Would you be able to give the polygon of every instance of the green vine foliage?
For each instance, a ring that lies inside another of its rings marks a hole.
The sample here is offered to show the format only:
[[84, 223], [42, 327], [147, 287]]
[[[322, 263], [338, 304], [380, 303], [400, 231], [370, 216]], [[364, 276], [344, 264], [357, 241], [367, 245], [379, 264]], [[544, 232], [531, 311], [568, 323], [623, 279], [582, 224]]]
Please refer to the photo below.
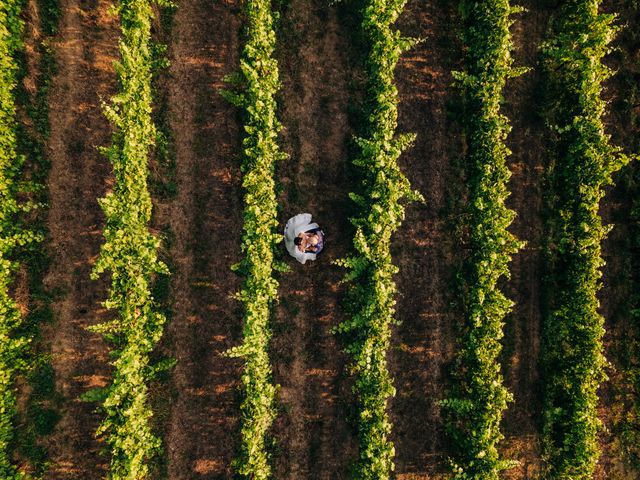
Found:
[[370, 106], [367, 136], [355, 139], [361, 151], [354, 162], [362, 174], [362, 194], [349, 194], [362, 212], [351, 220], [356, 229], [354, 241], [355, 254], [336, 262], [349, 270], [344, 280], [351, 283], [347, 302], [350, 318], [336, 327], [334, 331], [344, 338], [347, 353], [352, 357], [350, 371], [355, 377], [354, 393], [358, 404], [358, 417], [359, 457], [354, 472], [354, 479], [377, 480], [388, 479], [393, 468], [394, 446], [388, 437], [392, 427], [386, 411], [388, 398], [396, 394], [387, 366], [386, 353], [390, 343], [391, 327], [394, 323], [396, 286], [392, 276], [399, 270], [392, 263], [390, 248], [393, 233], [399, 228], [404, 217], [403, 199], [422, 200], [421, 194], [411, 189], [409, 182], [397, 165], [398, 156], [414, 141], [414, 135], [396, 135], [398, 94], [394, 82], [394, 70], [401, 54], [415, 44], [416, 40], [403, 37], [391, 27], [404, 8], [405, 1], [371, 0], [365, 2], [362, 12], [362, 29], [369, 46], [367, 62], [367, 95]]
[[237, 88], [221, 92], [223, 96], [235, 105], [243, 109], [245, 137], [243, 141], [244, 153], [242, 167], [244, 194], [244, 218], [242, 244], [243, 260], [232, 268], [245, 276], [243, 287], [237, 296], [244, 308], [243, 344], [230, 350], [227, 355], [244, 358], [245, 365], [242, 380], [245, 393], [242, 405], [241, 453], [235, 462], [235, 469], [244, 479], [261, 480], [271, 478], [268, 431], [276, 415], [274, 404], [277, 388], [272, 379], [272, 369], [268, 353], [271, 332], [269, 323], [271, 306], [276, 301], [278, 284], [273, 271], [285, 269], [273, 259], [275, 246], [282, 241], [282, 236], [275, 233], [277, 228], [277, 204], [274, 175], [276, 162], [287, 158], [279, 149], [277, 139], [281, 126], [276, 117], [277, 106], [275, 97], [280, 86], [277, 62], [273, 56], [276, 43], [274, 24], [277, 18], [269, 0], [248, 0], [246, 4], [246, 41], [241, 60], [241, 72], [227, 79]]
[[13, 422], [16, 411], [16, 400], [14, 381], [17, 374], [27, 368], [25, 355], [29, 340], [17, 333], [23, 320], [17, 305], [9, 293], [14, 271], [19, 267], [13, 258], [17, 250], [42, 240], [41, 236], [22, 227], [18, 216], [39, 206], [32, 201], [19, 200], [20, 194], [33, 191], [36, 186], [18, 180], [25, 158], [17, 152], [17, 128], [15, 94], [18, 67], [15, 54], [24, 47], [21, 39], [23, 23], [19, 16], [24, 3], [20, 0], [5, 0], [0, 3], [0, 478], [11, 480], [24, 477], [11, 463], [11, 442], [13, 438]]
[[497, 447], [503, 436], [500, 430], [502, 415], [512, 397], [503, 383], [499, 361], [504, 321], [514, 304], [498, 289], [498, 280], [510, 276], [508, 265], [512, 256], [524, 245], [507, 230], [516, 214], [504, 205], [509, 194], [507, 183], [511, 175], [505, 161], [511, 153], [504, 143], [510, 129], [508, 119], [500, 113], [506, 79], [522, 74], [526, 69], [514, 68], [511, 56], [513, 45], [509, 28], [513, 22], [511, 15], [522, 10], [511, 6], [508, 0], [493, 0], [475, 1], [463, 0], [460, 5], [464, 26], [463, 37], [466, 48], [466, 71], [453, 73], [464, 98], [464, 124], [468, 148], [470, 256], [465, 277], [465, 323], [457, 361], [457, 389], [454, 395], [441, 401], [447, 422], [447, 428], [456, 446], [456, 457], [452, 465], [456, 479], [497, 480], [501, 471], [513, 466], [515, 462], [501, 458]]
[[602, 62], [618, 29], [613, 25], [614, 15], [599, 13], [600, 0], [572, 0], [563, 3], [552, 23], [551, 36], [543, 46], [544, 65], [551, 81], [550, 126], [556, 137], [553, 170], [552, 228], [553, 292], [552, 307], [546, 321], [543, 339], [546, 393], [544, 415], [544, 453], [547, 466], [546, 479], [581, 480], [591, 479], [600, 453], [596, 437], [600, 422], [597, 416], [598, 387], [606, 377], [604, 370], [606, 362], [603, 352], [604, 319], [598, 312], [597, 293], [600, 287], [601, 268], [604, 264], [601, 254], [601, 243], [611, 227], [602, 224], [598, 211], [605, 187], [612, 184], [612, 175], [631, 159], [611, 144], [609, 135], [604, 134], [603, 116], [606, 105], [602, 98], [602, 84], [612, 73]]
[[118, 312], [117, 319], [90, 328], [102, 333], [114, 344], [113, 381], [102, 394], [105, 417], [96, 433], [105, 435], [112, 452], [109, 478], [116, 480], [137, 480], [149, 478], [150, 472], [149, 462], [161, 451], [161, 442], [152, 432], [150, 421], [152, 414], [148, 401], [148, 382], [158, 370], [167, 364], [150, 365], [149, 355], [161, 337], [165, 320], [164, 316], [156, 311], [151, 292], [151, 283], [155, 274], [169, 274], [168, 269], [158, 258], [159, 239], [148, 230], [152, 212], [152, 203], [147, 187], [149, 151], [156, 137], [156, 131], [151, 119], [152, 107], [151, 83], [153, 68], [150, 28], [153, 14], [151, 2], [147, 0], [120, 0], [115, 9], [120, 18], [122, 34], [119, 46], [121, 59], [115, 66], [121, 87], [109, 106], [104, 106], [105, 114], [115, 128], [111, 147], [103, 149], [113, 166], [116, 181], [113, 190], [99, 201], [107, 219], [104, 231], [105, 242], [92, 273], [94, 279], [107, 271], [111, 276], [110, 298], [103, 305]]

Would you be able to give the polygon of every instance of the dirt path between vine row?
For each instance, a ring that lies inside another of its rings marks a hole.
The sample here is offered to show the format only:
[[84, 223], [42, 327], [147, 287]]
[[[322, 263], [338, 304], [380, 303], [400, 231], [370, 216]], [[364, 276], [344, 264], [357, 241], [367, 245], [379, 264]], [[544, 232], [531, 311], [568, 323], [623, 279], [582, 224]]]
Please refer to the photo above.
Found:
[[459, 57], [450, 26], [454, 13], [446, 2], [409, 1], [397, 25], [404, 35], [421, 38], [425, 40], [403, 55], [395, 72], [400, 96], [399, 113], [399, 132], [413, 132], [417, 134], [416, 144], [400, 156], [400, 164], [413, 186], [423, 194], [427, 202], [408, 205], [405, 220], [394, 241], [392, 253], [394, 263], [401, 267], [397, 277], [398, 291], [397, 317], [402, 323], [396, 328], [389, 357], [397, 392], [390, 409], [394, 429], [392, 437], [396, 448], [396, 478], [401, 479], [431, 479], [443, 472], [444, 443], [443, 428], [437, 401], [442, 398], [446, 387], [445, 374], [455, 348], [454, 326], [458, 319], [450, 305], [452, 301], [453, 277], [457, 263], [455, 251], [457, 244], [451, 228], [454, 212], [447, 202], [458, 194], [451, 190], [458, 174], [454, 168], [455, 158], [460, 155], [459, 127], [447, 116], [447, 105], [452, 99], [450, 70]]
[[343, 319], [338, 302], [341, 290], [337, 284], [344, 272], [331, 264], [332, 260], [344, 256], [350, 244], [350, 229], [347, 217], [350, 201], [347, 195], [351, 188], [346, 172], [348, 162], [347, 141], [351, 136], [347, 115], [350, 100], [347, 87], [350, 73], [348, 35], [340, 21], [336, 9], [322, 0], [292, 0], [282, 22], [279, 57], [283, 85], [281, 115], [284, 149], [291, 156], [277, 169], [283, 192], [280, 198], [282, 226], [294, 214], [309, 212], [326, 233], [326, 249], [316, 261], [301, 265], [286, 254], [287, 261], [293, 271], [281, 277], [280, 304], [276, 310], [273, 347], [276, 382], [280, 384], [281, 412], [274, 429], [279, 453], [276, 458], [275, 477], [283, 480], [348, 478], [348, 465], [355, 457], [354, 439], [347, 423], [346, 404], [351, 396], [344, 377], [345, 356], [330, 329]]
[[177, 198], [158, 207], [157, 222], [169, 224], [171, 231], [169, 256], [172, 272], [171, 284], [173, 316], [166, 330], [165, 341], [169, 346], [169, 354], [178, 360], [172, 376], [174, 397], [166, 435], [166, 454], [168, 458], [168, 475], [172, 480], [232, 478], [231, 463], [237, 444], [239, 412], [237, 393], [241, 371], [241, 361], [222, 358], [221, 353], [240, 342], [241, 314], [238, 302], [229, 297], [240, 287], [239, 279], [229, 268], [239, 260], [242, 219], [239, 164], [240, 156], [239, 129], [236, 109], [225, 102], [217, 92], [223, 85], [223, 77], [238, 68], [239, 1], [217, 2], [194, 0], [180, 3], [173, 19], [169, 55], [170, 63], [168, 85], [169, 119], [175, 146]]
[[[520, 466], [505, 473], [506, 478], [520, 479], [533, 478], [540, 473], [539, 426], [541, 411], [541, 390], [539, 370], [540, 353], [541, 305], [543, 290], [543, 220], [542, 216], [544, 184], [547, 164], [546, 128], [540, 117], [542, 105], [538, 92], [542, 78], [540, 70], [536, 69], [508, 82], [505, 89], [504, 113], [508, 116], [513, 129], [506, 142], [513, 152], [508, 161], [512, 174], [509, 187], [512, 193], [506, 204], [518, 214], [510, 230], [519, 238], [527, 242], [523, 249], [514, 256], [510, 266], [512, 277], [505, 287], [505, 294], [515, 302], [513, 313], [507, 317], [505, 327], [504, 350], [501, 358], [506, 385], [515, 398], [504, 415], [503, 432], [506, 437], [502, 445], [506, 457], [520, 460]], [[514, 54], [516, 65], [536, 67], [539, 48], [547, 28], [550, 13], [533, 2], [524, 2], [528, 12], [514, 16], [513, 37], [516, 48]]]
[[104, 476], [108, 459], [98, 453], [103, 446], [94, 436], [100, 417], [94, 412], [95, 406], [79, 401], [79, 395], [91, 388], [105, 386], [109, 379], [106, 346], [99, 335], [85, 331], [87, 326], [105, 320], [105, 311], [100, 304], [107, 296], [106, 281], [91, 281], [89, 275], [102, 241], [103, 216], [96, 199], [103, 196], [111, 180], [109, 162], [95, 147], [109, 145], [111, 128], [102, 114], [99, 100], [109, 98], [115, 90], [116, 80], [112, 65], [117, 55], [117, 19], [107, 14], [112, 2], [104, 0], [62, 0], [60, 5], [61, 17], [59, 33], [53, 44], [58, 73], [54, 76], [49, 97], [51, 131], [47, 149], [52, 162], [48, 182], [50, 200], [47, 226], [50, 236], [46, 244], [51, 262], [44, 284], [54, 295], [53, 310], [54, 322], [43, 329], [44, 342], [50, 344], [57, 391], [63, 395], [61, 418], [52, 435], [43, 439], [50, 456], [51, 466], [46, 477], [55, 480], [98, 478]]
[[[639, 477], [640, 473], [630, 460], [638, 455], [638, 446], [622, 439], [625, 418], [629, 415], [633, 402], [637, 402], [637, 395], [631, 387], [633, 380], [625, 369], [630, 359], [629, 345], [637, 336], [637, 319], [631, 314], [637, 284], [634, 280], [633, 259], [637, 254], [637, 245], [634, 245], [633, 226], [634, 216], [630, 214], [636, 193], [625, 181], [639, 165], [635, 162], [613, 176], [616, 187], [609, 189], [601, 204], [601, 213], [604, 223], [614, 227], [602, 244], [602, 254], [606, 263], [603, 269], [602, 288], [598, 296], [601, 302], [601, 311], [605, 318], [605, 356], [612, 366], [607, 371], [608, 379], [600, 389], [599, 415], [605, 425], [599, 435], [602, 454], [595, 475], [596, 480], [620, 480]], [[633, 120], [640, 108], [629, 106], [633, 89], [637, 89], [637, 83], [640, 54], [638, 36], [632, 32], [640, 27], [640, 7], [626, 0], [608, 0], [603, 3], [603, 11], [618, 14], [617, 23], [624, 27], [613, 42], [615, 49], [604, 61], [617, 73], [605, 83], [604, 96], [609, 103], [605, 117], [605, 128], [607, 133], [612, 135], [612, 144], [623, 146], [625, 153], [638, 153], [638, 129]]]

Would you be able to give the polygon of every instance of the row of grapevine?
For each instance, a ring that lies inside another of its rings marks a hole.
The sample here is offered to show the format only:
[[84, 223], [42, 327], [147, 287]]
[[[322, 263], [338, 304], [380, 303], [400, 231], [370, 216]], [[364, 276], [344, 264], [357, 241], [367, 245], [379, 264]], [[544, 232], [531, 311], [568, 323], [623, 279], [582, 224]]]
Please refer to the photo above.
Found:
[[611, 144], [602, 120], [606, 104], [602, 97], [602, 84], [612, 74], [602, 61], [618, 28], [613, 25], [614, 15], [600, 13], [600, 0], [570, 0], [561, 6], [552, 22], [551, 36], [543, 46], [544, 65], [550, 82], [549, 122], [555, 137], [555, 149], [552, 168], [552, 249], [553, 295], [550, 311], [545, 323], [543, 338], [545, 385], [544, 424], [543, 437], [547, 479], [584, 480], [592, 478], [600, 454], [596, 435], [600, 424], [597, 416], [598, 390], [600, 384], [606, 377], [603, 350], [604, 319], [598, 312], [597, 293], [600, 287], [601, 268], [604, 264], [601, 254], [601, 243], [609, 230], [598, 215], [599, 201], [604, 197], [604, 187], [612, 183], [612, 175], [630, 160], [619, 148]]
[[36, 206], [31, 202], [20, 202], [17, 197], [29, 186], [19, 181], [18, 177], [25, 159], [17, 151], [17, 136], [16, 107], [14, 95], [17, 81], [17, 63], [15, 55], [23, 46], [21, 38], [23, 25], [20, 15], [23, 4], [21, 0], [4, 0], [0, 5], [0, 478], [7, 479], [22, 478], [11, 462], [10, 446], [13, 435], [13, 422], [16, 411], [16, 398], [14, 390], [14, 381], [17, 373], [26, 367], [24, 355], [28, 340], [17, 333], [22, 321], [22, 317], [17, 305], [9, 293], [13, 273], [19, 265], [12, 259], [17, 248], [42, 239], [31, 231], [23, 229], [17, 218], [17, 214], [31, 210]]
[[278, 283], [274, 277], [274, 269], [279, 268], [274, 259], [275, 246], [283, 237], [275, 233], [277, 226], [277, 204], [274, 175], [276, 163], [287, 156], [278, 149], [277, 138], [281, 126], [276, 117], [277, 107], [275, 97], [280, 85], [277, 61], [273, 57], [276, 41], [274, 26], [277, 14], [272, 11], [271, 0], [247, 0], [246, 5], [246, 39], [241, 61], [241, 73], [227, 79], [236, 87], [235, 91], [222, 91], [224, 97], [243, 110], [245, 137], [243, 141], [242, 183], [244, 190], [244, 217], [242, 243], [243, 258], [233, 269], [244, 276], [243, 287], [237, 296], [244, 308], [243, 344], [230, 350], [228, 355], [243, 358], [245, 364], [242, 379], [244, 387], [244, 398], [242, 405], [241, 452], [235, 463], [235, 470], [246, 479], [263, 480], [271, 477], [268, 446], [268, 431], [276, 415], [274, 404], [277, 387], [273, 384], [272, 371], [268, 351], [271, 336], [270, 323], [270, 309], [277, 296]]
[[507, 183], [511, 175], [505, 161], [510, 153], [504, 142], [510, 130], [508, 118], [500, 113], [503, 89], [508, 78], [519, 75], [524, 70], [514, 68], [511, 53], [513, 46], [510, 30], [512, 23], [511, 15], [521, 10], [511, 6], [509, 0], [462, 0], [461, 11], [464, 26], [463, 37], [466, 48], [466, 70], [453, 75], [462, 91], [464, 102], [464, 125], [468, 150], [469, 217], [468, 222], [470, 255], [465, 276], [465, 324], [458, 354], [457, 387], [455, 394], [441, 402], [448, 421], [447, 427], [457, 448], [453, 470], [457, 479], [498, 479], [500, 471], [512, 466], [513, 462], [501, 458], [497, 446], [503, 436], [500, 430], [502, 414], [513, 397], [503, 384], [499, 361], [504, 321], [513, 304], [497, 287], [501, 277], [509, 277], [508, 263], [522, 245], [508, 230], [516, 214], [504, 205], [509, 194]]
[[150, 423], [152, 413], [148, 400], [148, 383], [160, 366], [150, 364], [150, 354], [161, 337], [166, 318], [156, 310], [151, 293], [151, 283], [155, 274], [169, 274], [168, 269], [158, 258], [159, 239], [148, 230], [153, 205], [147, 186], [149, 152], [156, 138], [156, 131], [152, 121], [152, 95], [151, 86], [153, 63], [150, 28], [153, 15], [151, 0], [120, 0], [115, 7], [120, 18], [122, 36], [119, 46], [121, 59], [115, 66], [120, 85], [119, 90], [109, 106], [104, 106], [105, 114], [115, 128], [111, 146], [103, 150], [112, 164], [115, 175], [114, 189], [99, 201], [106, 217], [104, 232], [105, 241], [92, 273], [94, 279], [107, 271], [111, 276], [110, 298], [103, 305], [118, 312], [116, 319], [96, 326], [91, 329], [102, 333], [114, 345], [113, 380], [103, 393], [103, 407], [106, 415], [97, 432], [105, 435], [112, 453], [109, 478], [133, 480], [149, 478], [150, 470], [149, 462], [161, 450], [161, 441], [153, 434]]
[[350, 220], [356, 228], [354, 240], [355, 254], [337, 262], [349, 270], [344, 279], [350, 283], [347, 308], [351, 317], [335, 328], [345, 341], [345, 350], [351, 355], [350, 372], [356, 377], [354, 388], [358, 406], [359, 459], [356, 465], [354, 478], [372, 480], [388, 479], [394, 467], [394, 447], [389, 437], [392, 428], [386, 410], [388, 399], [396, 393], [387, 366], [386, 354], [390, 344], [391, 326], [394, 322], [396, 286], [392, 276], [399, 270], [393, 265], [390, 253], [392, 235], [399, 228], [404, 217], [403, 199], [418, 200], [422, 198], [419, 193], [411, 190], [409, 182], [397, 165], [398, 156], [414, 141], [414, 135], [407, 134], [396, 136], [398, 93], [394, 83], [394, 70], [401, 54], [415, 44], [416, 40], [403, 37], [391, 27], [404, 8], [405, 1], [367, 0], [363, 6], [361, 27], [368, 45], [366, 94], [370, 109], [365, 136], [355, 139], [361, 151], [353, 163], [358, 167], [362, 176], [362, 192], [349, 194], [361, 212]]

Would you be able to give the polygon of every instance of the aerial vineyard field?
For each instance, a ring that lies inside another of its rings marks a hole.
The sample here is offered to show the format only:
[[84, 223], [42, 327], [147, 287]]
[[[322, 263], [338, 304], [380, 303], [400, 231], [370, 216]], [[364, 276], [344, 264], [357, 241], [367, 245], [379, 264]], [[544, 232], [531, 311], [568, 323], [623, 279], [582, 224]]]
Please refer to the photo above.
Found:
[[[640, 6], [636, 0], [558, 2], [375, 0], [331, 3], [324, 0], [182, 0], [174, 6], [149, 0], [60, 0], [54, 16], [48, 0], [7, 0], [0, 5], [0, 479], [59, 480], [115, 479], [458, 480], [629, 480], [640, 478], [637, 295], [638, 162], [640, 67]], [[324, 230], [325, 246], [316, 259], [301, 265], [287, 253], [282, 234], [287, 219], [308, 211]]]

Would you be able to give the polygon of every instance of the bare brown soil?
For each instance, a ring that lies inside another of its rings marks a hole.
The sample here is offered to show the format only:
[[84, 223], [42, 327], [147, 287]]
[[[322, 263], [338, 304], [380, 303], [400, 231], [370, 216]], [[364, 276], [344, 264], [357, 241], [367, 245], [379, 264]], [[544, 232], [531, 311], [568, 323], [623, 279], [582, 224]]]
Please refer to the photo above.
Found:
[[399, 292], [397, 317], [402, 323], [396, 330], [389, 360], [398, 393], [390, 407], [396, 453], [396, 474], [398, 479], [411, 480], [439, 478], [442, 473], [447, 452], [442, 422], [437, 402], [445, 395], [447, 366], [453, 357], [455, 346], [455, 326], [461, 319], [452, 307], [455, 273], [460, 264], [455, 251], [458, 246], [453, 230], [459, 219], [455, 218], [457, 207], [449, 202], [454, 195], [452, 179], [460, 176], [455, 163], [461, 154], [459, 126], [448, 114], [449, 103], [455, 98], [450, 86], [452, 79], [450, 72], [456, 65], [458, 48], [455, 41], [455, 30], [450, 28], [454, 12], [447, 2], [410, 1], [398, 24], [403, 34], [425, 39], [401, 58], [396, 74], [400, 97], [399, 114], [399, 132], [414, 132], [418, 135], [415, 146], [402, 155], [400, 163], [415, 189], [419, 190], [427, 201], [423, 204], [412, 204], [407, 209], [405, 222], [397, 234], [392, 253], [396, 265], [400, 266], [397, 282]]
[[[29, 0], [25, 5], [23, 12], [25, 27], [23, 39], [24, 47], [25, 72], [21, 82], [25, 99], [16, 101], [16, 113], [18, 122], [23, 128], [23, 134], [33, 141], [43, 142], [32, 120], [28, 113], [27, 106], [20, 103], [30, 104], [35, 101], [37, 94], [37, 84], [41, 77], [40, 66], [41, 56], [38, 46], [42, 40], [40, 13], [38, 3], [34, 0]], [[35, 303], [31, 289], [28, 266], [21, 264], [12, 284], [14, 298], [23, 317], [26, 321], [33, 308], [38, 308]], [[22, 443], [21, 437], [28, 428], [30, 419], [27, 413], [29, 404], [33, 391], [28, 381], [24, 378], [18, 378], [16, 382], [17, 390], [17, 403], [18, 417], [16, 421], [16, 443]], [[29, 459], [23, 458], [18, 447], [13, 452], [17, 466], [22, 473], [34, 474], [34, 468]], [[27, 154], [23, 172], [25, 178], [33, 178], [33, 166]], [[36, 211], [30, 214], [30, 221], [40, 213]], [[32, 342], [32, 346], [36, 349], [36, 342]]]
[[58, 69], [50, 91], [50, 138], [48, 144], [51, 166], [48, 184], [50, 201], [47, 225], [50, 237], [47, 244], [51, 265], [44, 284], [55, 296], [53, 305], [54, 323], [44, 329], [44, 341], [50, 345], [57, 389], [64, 399], [62, 417], [53, 434], [43, 440], [51, 458], [51, 467], [46, 477], [57, 480], [99, 478], [105, 474], [107, 459], [98, 453], [103, 446], [94, 436], [100, 417], [94, 412], [95, 406], [79, 401], [79, 395], [92, 388], [105, 386], [110, 380], [106, 346], [99, 335], [87, 331], [85, 327], [105, 320], [105, 310], [100, 303], [107, 297], [106, 282], [90, 280], [89, 273], [98, 253], [102, 238], [103, 215], [95, 199], [104, 195], [110, 182], [110, 167], [106, 158], [95, 148], [109, 144], [111, 129], [101, 112], [100, 100], [108, 98], [115, 90], [115, 76], [112, 65], [116, 57], [117, 20], [106, 13], [111, 2], [100, 0], [62, 0], [60, 32], [53, 46]]
[[[161, 351], [177, 359], [162, 413], [168, 479], [229, 479], [238, 442], [241, 362], [221, 356], [226, 349], [241, 342], [241, 310], [231, 294], [240, 288], [240, 280], [229, 268], [239, 260], [242, 217], [240, 178], [241, 132], [238, 112], [218, 95], [224, 76], [238, 69], [242, 18], [239, 1], [185, 0], [177, 8], [168, 40], [170, 67], [160, 88], [168, 103], [168, 121], [174, 141], [176, 197], [155, 199], [154, 227], [166, 232], [164, 255], [171, 265], [171, 314]], [[354, 188], [349, 145], [357, 118], [353, 113], [362, 74], [355, 55], [351, 25], [323, 0], [291, 0], [281, 19], [278, 52], [283, 87], [279, 98], [283, 148], [291, 157], [278, 166], [282, 226], [290, 216], [307, 210], [328, 235], [326, 251], [304, 267], [282, 252], [292, 271], [280, 277], [280, 303], [274, 309], [272, 354], [275, 380], [280, 386], [279, 415], [273, 428], [275, 479], [346, 479], [358, 449], [350, 421], [352, 398], [344, 353], [330, 329], [342, 320], [340, 280], [344, 272], [330, 263], [351, 251], [348, 192]], [[460, 160], [464, 150], [450, 70], [460, 68], [461, 52], [457, 38], [455, 2], [410, 0], [397, 25], [404, 33], [425, 40], [403, 56], [397, 69], [400, 132], [417, 132], [416, 145], [401, 156], [401, 166], [427, 203], [410, 205], [393, 247], [394, 263], [399, 266], [397, 325], [388, 362], [398, 391], [390, 406], [396, 455], [396, 479], [405, 480], [445, 478], [449, 450], [438, 406], [449, 384], [448, 370], [455, 355], [457, 328], [461, 321], [455, 276], [465, 255], [463, 239], [464, 178]], [[108, 458], [98, 453], [104, 445], [93, 436], [100, 418], [92, 405], [78, 401], [79, 394], [109, 381], [107, 349], [100, 337], [84, 329], [107, 316], [100, 303], [107, 295], [107, 282], [88, 279], [101, 243], [102, 214], [96, 201], [111, 185], [110, 166], [94, 147], [108, 144], [111, 130], [98, 105], [116, 90], [112, 61], [117, 57], [117, 19], [107, 16], [107, 0], [61, 0], [62, 21], [54, 47], [58, 71], [50, 91], [51, 133], [47, 148], [51, 158], [48, 250], [52, 263], [44, 283], [54, 295], [54, 324], [45, 328], [44, 339], [51, 347], [57, 388], [64, 398], [62, 417], [53, 434], [43, 440], [52, 460], [48, 480], [97, 479], [105, 476]], [[532, 72], [507, 83], [505, 109], [514, 127], [508, 141], [513, 151], [510, 206], [519, 214], [512, 230], [528, 244], [512, 263], [512, 280], [503, 288], [517, 304], [505, 327], [503, 373], [515, 400], [504, 419], [504, 454], [522, 461], [505, 478], [528, 480], [540, 473], [540, 378], [539, 371], [543, 260], [543, 181], [547, 164], [544, 125], [538, 116], [541, 75]], [[617, 246], [625, 244], [623, 227], [604, 246], [607, 259], [602, 297], [608, 329], [607, 350], [616, 365], [616, 343], [622, 342], [629, 323], [622, 302], [629, 288], [621, 279], [627, 265]], [[536, 1], [526, 1], [529, 12], [519, 16], [514, 27], [517, 63], [534, 66], [550, 13]], [[618, 462], [619, 447], [613, 434], [605, 433], [598, 479], [636, 478]], [[610, 428], [618, 417], [618, 371], [603, 389], [602, 416]], [[607, 217], [624, 223], [624, 192], [619, 191], [602, 204]]]
[[[600, 293], [601, 310], [605, 318], [605, 354], [610, 364], [607, 374], [609, 378], [601, 387], [599, 413], [604, 425], [600, 434], [602, 454], [596, 477], [609, 480], [624, 480], [630, 478], [638, 478], [640, 474], [624, 452], [630, 447], [621, 440], [621, 429], [632, 406], [638, 399], [631, 386], [634, 381], [627, 376], [626, 366], [630, 341], [638, 336], [637, 321], [631, 314], [635, 299], [634, 291], [637, 287], [636, 273], [631, 270], [638, 253], [632, 234], [632, 217], [629, 213], [634, 204], [635, 189], [629, 190], [625, 179], [631, 176], [637, 165], [631, 165], [615, 175], [614, 180], [617, 185], [611, 188], [601, 205], [601, 213], [605, 223], [615, 226], [603, 244], [603, 257], [606, 263], [603, 269], [603, 287]], [[640, 63], [637, 36], [632, 34], [632, 29], [637, 28], [640, 12], [637, 5], [625, 0], [612, 0], [604, 2], [604, 10], [618, 14], [617, 23], [624, 28], [613, 42], [616, 50], [606, 61], [617, 73], [606, 83], [605, 98], [610, 102], [605, 121], [607, 132], [612, 135], [614, 143], [623, 147], [626, 153], [638, 152], [637, 136], [640, 132], [631, 120], [634, 108], [636, 112], [640, 111], [637, 106], [628, 105], [631, 95], [628, 77], [639, 70]], [[630, 449], [637, 455], [639, 446], [632, 444]], [[637, 81], [633, 87], [637, 91]]]
[[223, 87], [223, 77], [238, 68], [239, 49], [238, 38], [240, 23], [237, 2], [213, 2], [196, 0], [181, 3], [173, 19], [169, 57], [171, 64], [168, 83], [169, 117], [175, 146], [177, 197], [166, 204], [158, 205], [159, 222], [169, 224], [171, 231], [169, 256], [172, 270], [171, 284], [173, 317], [166, 331], [166, 340], [171, 345], [169, 353], [179, 361], [173, 372], [174, 399], [166, 439], [169, 479], [230, 479], [238, 427], [239, 405], [236, 393], [241, 372], [240, 362], [220, 356], [226, 349], [240, 342], [239, 333], [241, 318], [237, 302], [229, 296], [239, 289], [239, 280], [229, 269], [238, 259], [242, 223], [239, 162], [240, 154], [239, 130], [235, 110], [219, 96], [218, 90]]
[[321, 0], [306, 1], [292, 0], [282, 22], [282, 46], [278, 54], [282, 73], [282, 115], [284, 149], [291, 157], [280, 166], [278, 177], [284, 191], [280, 198], [282, 226], [292, 215], [309, 211], [326, 234], [326, 249], [316, 261], [302, 265], [286, 255], [292, 272], [282, 276], [280, 290], [280, 304], [276, 310], [273, 343], [275, 378], [280, 385], [281, 414], [274, 429], [274, 435], [278, 443], [275, 477], [285, 479], [323, 479], [347, 478], [349, 463], [354, 458], [354, 438], [347, 424], [346, 403], [351, 395], [343, 377], [345, 357], [330, 330], [342, 320], [339, 304], [342, 289], [337, 285], [344, 272], [330, 262], [345, 255], [350, 244], [347, 214], [349, 185], [346, 173], [348, 163], [347, 142], [352, 132], [348, 124], [349, 34], [339, 20], [336, 10]]
[[[39, 71], [39, 67], [40, 55], [38, 49], [38, 45], [42, 39], [42, 34], [40, 30], [41, 21], [39, 7], [35, 0], [29, 0], [26, 4], [24, 14], [25, 18], [25, 39], [24, 37], [26, 66], [27, 74], [22, 82], [24, 87], [28, 94], [32, 97], [36, 94], [36, 87]], [[28, 121], [28, 118], [20, 118], [20, 121]]]
[[[515, 256], [511, 266], [512, 278], [505, 288], [507, 295], [515, 301], [513, 313], [506, 319], [503, 362], [506, 385], [513, 394], [514, 401], [506, 412], [504, 426], [505, 441], [503, 446], [506, 456], [520, 461], [520, 466], [508, 472], [506, 478], [522, 479], [537, 478], [540, 464], [540, 438], [541, 386], [539, 377], [541, 312], [544, 268], [543, 261], [543, 195], [547, 163], [545, 138], [546, 130], [541, 118], [542, 99], [539, 94], [541, 74], [537, 68], [508, 83], [505, 92], [505, 113], [510, 118], [513, 129], [507, 142], [513, 153], [510, 160], [513, 175], [509, 186], [512, 194], [507, 204], [518, 213], [512, 229], [518, 238], [526, 241], [525, 247]], [[549, 17], [547, 12], [534, 2], [523, 2], [527, 12], [517, 15], [513, 30], [514, 42], [517, 47], [514, 56], [517, 65], [534, 68], [538, 61], [538, 51], [545, 34]]]

